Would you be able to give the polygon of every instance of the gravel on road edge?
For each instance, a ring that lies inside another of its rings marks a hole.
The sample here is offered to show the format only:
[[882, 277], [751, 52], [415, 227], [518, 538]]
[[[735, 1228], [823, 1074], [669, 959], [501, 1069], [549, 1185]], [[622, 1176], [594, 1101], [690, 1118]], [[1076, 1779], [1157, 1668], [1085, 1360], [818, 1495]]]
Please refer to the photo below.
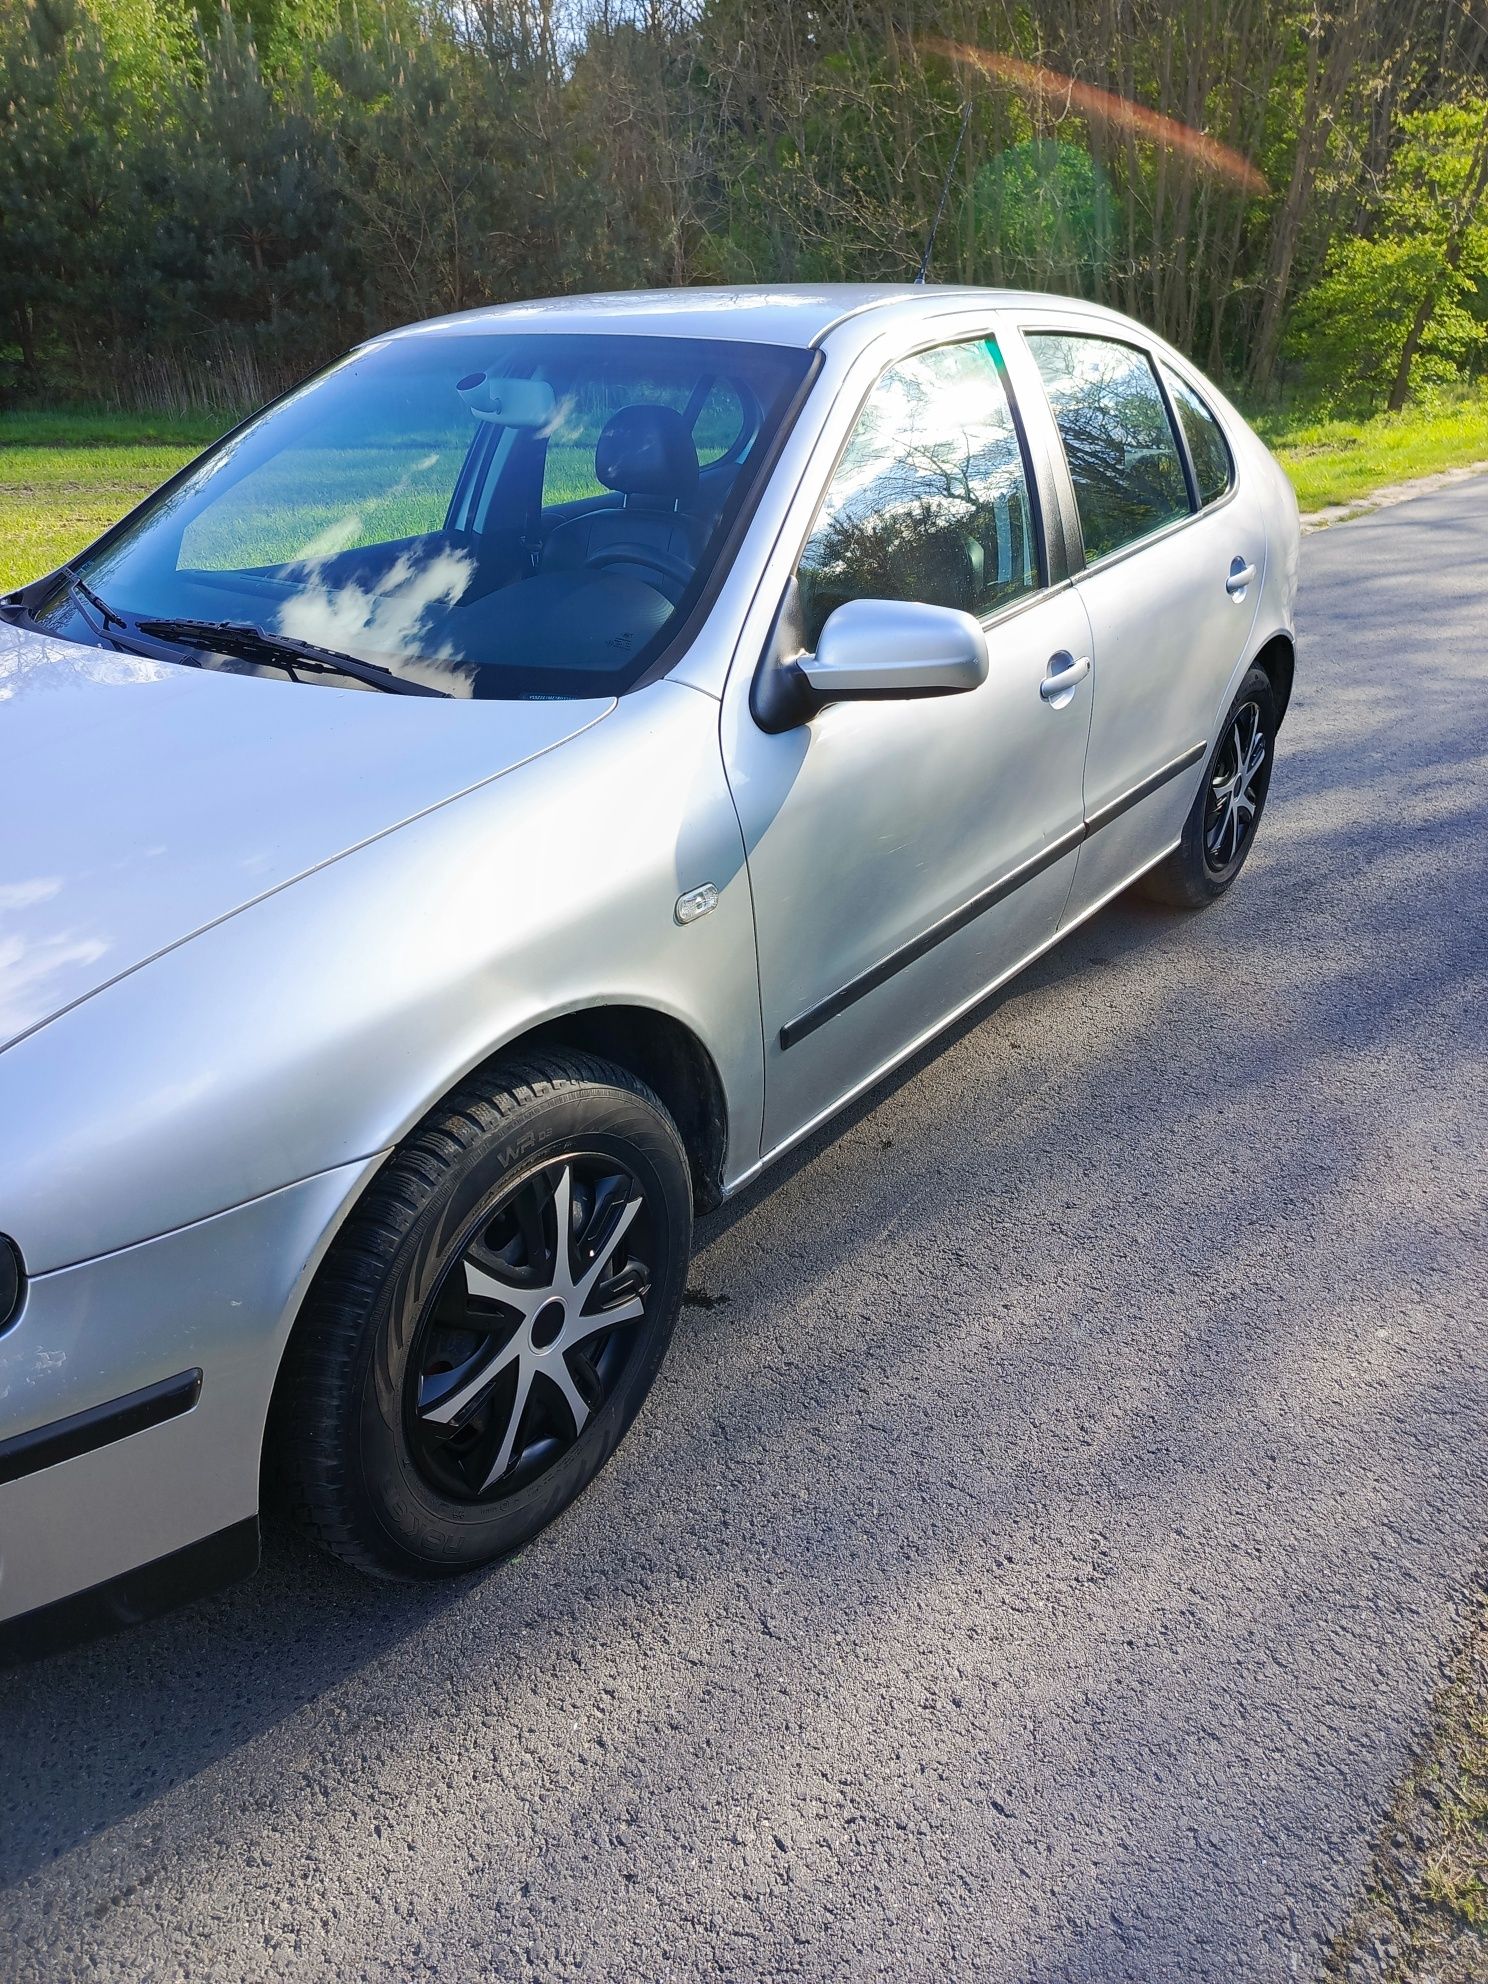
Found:
[[1323, 1984], [1479, 1984], [1488, 1973], [1488, 1575], [1473, 1606], [1465, 1645], [1433, 1703], [1429, 1733], [1379, 1834], [1362, 1898], [1332, 1947], [1323, 1971]]

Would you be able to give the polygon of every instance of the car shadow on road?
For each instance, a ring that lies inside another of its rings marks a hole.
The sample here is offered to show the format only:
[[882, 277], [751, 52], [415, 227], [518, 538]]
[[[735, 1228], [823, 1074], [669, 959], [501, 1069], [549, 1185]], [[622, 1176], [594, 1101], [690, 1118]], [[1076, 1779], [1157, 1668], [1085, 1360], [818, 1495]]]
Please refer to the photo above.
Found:
[[[10, 1675], [3, 1712], [7, 1766], [0, 1802], [0, 1882], [12, 1884], [246, 1744], [423, 1636], [511, 1571], [424, 1589], [371, 1584], [273, 1530], [258, 1578], [180, 1613]], [[1171, 1098], [1132, 1086], [1130, 1068], [1104, 1069], [1109, 1033], [1088, 1067], [1048, 1068], [1007, 1041], [1036, 1036], [1039, 1012], [1056, 1002], [1111, 1002], [1111, 973], [1144, 971], [1154, 952], [1245, 941], [1213, 918], [1199, 925], [1125, 898], [899, 1069], [700, 1229], [698, 1274], [704, 1285], [777, 1223], [809, 1218], [820, 1228], [808, 1260], [785, 1263], [763, 1298], [810, 1299], [834, 1269], [908, 1207], [954, 1203], [959, 1124], [947, 1125], [944, 1089], [961, 1090], [995, 1130], [1006, 1087], [1032, 1067], [1036, 1085], [1092, 1083], [1091, 1107], [1118, 1110], [1128, 1130], [1160, 1138]], [[762, 1370], [769, 1324], [736, 1288], [708, 1288], [718, 1307], [689, 1313], [679, 1348], [688, 1383], [702, 1388], [692, 1434], [696, 1467], [707, 1468], [717, 1420], [730, 1416], [729, 1387], [749, 1385], [752, 1420], [847, 1411], [861, 1404], [862, 1371], [853, 1361], [816, 1370], [806, 1395], [794, 1370]], [[1344, 1014], [1353, 1052], [1392, 1034], [1406, 1008], [1418, 1020], [1422, 990], [1410, 959], [1419, 898], [1408, 885], [1401, 890], [1397, 963], [1356, 955], [1288, 1036], [1238, 1042], [1229, 1077], [1242, 1088], [1288, 1088], [1319, 1054], [1334, 1051], [1333, 1018]], [[1016, 1206], [1048, 1154], [1044, 1125], [987, 1137], [973, 1195], [992, 1205], [999, 1190]], [[1307, 1167], [1283, 1137], [1277, 1151], [1294, 1204], [1313, 1194], [1319, 1221], [1340, 1181], [1336, 1168]], [[1169, 995], [1126, 988], [1118, 997], [1132, 1006], [1122, 1034], [1181, 1032]], [[1098, 1341], [1087, 1323], [1068, 1338], [1064, 1352], [1074, 1381], [1101, 1387]], [[804, 1590], [844, 1547], [826, 1533], [790, 1539]], [[1271, 851], [1268, 887], [1286, 891], [1289, 869], [1310, 872], [1320, 853], [1305, 835]], [[562, 1580], [565, 1547], [584, 1504], [542, 1546], [548, 1576]], [[1113, 1452], [1113, 1476], [1135, 1481], [1145, 1461]], [[875, 1345], [879, 1383], [894, 1379], [895, 1351]], [[624, 1497], [645, 1510], [645, 1486], [632, 1468]], [[1209, 1272], [1224, 1282], [1224, 1246], [1213, 1245]], [[1111, 1175], [1101, 1189], [1118, 1200], [1122, 1181]], [[1001, 1510], [1012, 1525], [1018, 1496]]]
[[[416, 1639], [484, 1582], [479, 1576], [423, 1587], [380, 1584], [350, 1572], [274, 1524], [266, 1524], [263, 1566], [254, 1578], [176, 1613], [11, 1672], [0, 1718], [0, 1744], [8, 1763], [0, 1783], [0, 1886], [9, 1886], [221, 1759]], [[911, 1088], [929, 1065], [967, 1039], [1007, 1000], [1062, 981], [1074, 982], [1112, 959], [1161, 939], [1171, 920], [1142, 903], [1127, 903], [1107, 912], [1016, 984], [960, 1020], [941, 1040], [908, 1060], [772, 1171], [768, 1182], [751, 1188], [699, 1225], [700, 1276], [719, 1243], [742, 1222], [767, 1220], [772, 1196], [868, 1124], [887, 1097]], [[699, 1313], [700, 1302], [683, 1316], [693, 1358], [708, 1366], [715, 1331], [737, 1337], [739, 1306], [722, 1302], [716, 1315]], [[897, 1174], [909, 1180], [917, 1167], [896, 1158]]]

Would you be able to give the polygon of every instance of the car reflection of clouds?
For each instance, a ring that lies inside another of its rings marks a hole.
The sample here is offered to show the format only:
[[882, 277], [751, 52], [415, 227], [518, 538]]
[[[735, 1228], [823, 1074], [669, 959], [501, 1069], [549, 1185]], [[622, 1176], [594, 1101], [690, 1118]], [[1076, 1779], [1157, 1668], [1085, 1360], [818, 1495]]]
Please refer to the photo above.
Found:
[[95, 964], [110, 948], [104, 940], [64, 931], [29, 939], [19, 931], [7, 931], [0, 914], [0, 1042], [33, 1025], [38, 1002], [33, 989], [51, 975], [79, 965]]
[[303, 575], [298, 588], [278, 610], [276, 632], [338, 652], [396, 661], [399, 674], [455, 694], [469, 694], [477, 669], [459, 658], [451, 641], [433, 642], [427, 622], [432, 614], [452, 609], [468, 590], [476, 568], [471, 554], [444, 547], [423, 559], [411, 552], [402, 552], [372, 590], [354, 581], [332, 584], [324, 575], [325, 558], [296, 561], [295, 572]]
[[556, 401], [552, 412], [545, 424], [537, 430], [538, 437], [545, 440], [556, 440], [562, 443], [572, 444], [583, 438], [585, 428], [576, 393], [569, 392]]
[[[475, 665], [461, 664], [450, 641], [435, 643], [428, 622], [430, 615], [453, 608], [469, 589], [476, 567], [472, 555], [444, 546], [423, 556], [412, 550], [402, 553], [370, 589], [354, 580], [338, 582], [325, 571], [331, 560], [364, 541], [366, 520], [360, 511], [350, 511], [323, 527], [290, 564], [299, 587], [278, 609], [274, 631], [337, 652], [396, 661], [399, 675], [454, 695], [470, 694], [476, 675]], [[415, 478], [437, 467], [440, 457], [434, 451], [409, 464], [402, 476], [378, 497], [392, 503], [411, 489]]]
[[0, 884], [0, 919], [8, 911], [22, 909], [53, 898], [61, 892], [61, 877], [39, 877], [25, 882]]
[[[74, 644], [58, 640], [45, 641], [39, 658], [34, 640], [23, 646], [19, 630], [0, 621], [0, 701], [7, 701], [23, 693], [68, 692], [80, 673], [97, 682], [167, 681], [171, 673], [169, 664], [103, 649], [82, 650]], [[44, 664], [55, 659], [66, 661], [66, 669], [51, 669]]]

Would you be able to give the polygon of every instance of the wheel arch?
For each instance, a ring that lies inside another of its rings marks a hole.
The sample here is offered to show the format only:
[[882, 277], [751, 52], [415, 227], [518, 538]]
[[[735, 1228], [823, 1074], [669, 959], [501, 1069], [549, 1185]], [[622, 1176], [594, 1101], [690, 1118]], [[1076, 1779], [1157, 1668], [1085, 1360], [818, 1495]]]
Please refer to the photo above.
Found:
[[1292, 692], [1295, 666], [1295, 647], [1293, 637], [1288, 633], [1281, 631], [1273, 634], [1264, 642], [1253, 656], [1251, 665], [1261, 668], [1270, 681], [1277, 705], [1278, 725], [1285, 716]]
[[625, 1003], [605, 1003], [574, 1009], [541, 1022], [506, 1040], [473, 1073], [530, 1050], [573, 1048], [618, 1064], [650, 1086], [675, 1122], [689, 1160], [695, 1207], [700, 1211], [712, 1210], [721, 1202], [728, 1137], [728, 1114], [724, 1086], [713, 1056], [689, 1025], [656, 1007]]
[[[688, 1158], [695, 1208], [706, 1212], [721, 1203], [728, 1136], [727, 1096], [714, 1058], [690, 1026], [658, 1007], [610, 1001], [553, 1015], [514, 1034], [428, 1099], [417, 1121], [437, 1110], [454, 1090], [478, 1075], [526, 1052], [569, 1049], [583, 1051], [623, 1067], [653, 1090], [675, 1122]], [[374, 1164], [340, 1208], [331, 1230], [325, 1235], [313, 1272], [306, 1278], [279, 1346], [273, 1388], [277, 1395], [285, 1368], [287, 1350], [338, 1239], [382, 1169]], [[276, 1413], [272, 1396], [261, 1437], [261, 1476], [268, 1461]]]

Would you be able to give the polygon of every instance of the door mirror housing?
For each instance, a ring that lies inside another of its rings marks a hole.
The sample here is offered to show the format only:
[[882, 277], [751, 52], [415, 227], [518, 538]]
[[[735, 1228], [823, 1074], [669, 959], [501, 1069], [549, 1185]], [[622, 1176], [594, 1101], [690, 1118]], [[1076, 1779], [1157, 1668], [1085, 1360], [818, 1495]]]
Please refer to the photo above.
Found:
[[769, 659], [756, 682], [752, 705], [756, 720], [765, 730], [786, 730], [806, 721], [827, 704], [840, 701], [895, 700], [962, 693], [977, 688], [987, 677], [990, 657], [981, 624], [969, 613], [928, 603], [882, 599], [862, 599], [845, 602], [828, 617], [814, 652], [788, 660]]

